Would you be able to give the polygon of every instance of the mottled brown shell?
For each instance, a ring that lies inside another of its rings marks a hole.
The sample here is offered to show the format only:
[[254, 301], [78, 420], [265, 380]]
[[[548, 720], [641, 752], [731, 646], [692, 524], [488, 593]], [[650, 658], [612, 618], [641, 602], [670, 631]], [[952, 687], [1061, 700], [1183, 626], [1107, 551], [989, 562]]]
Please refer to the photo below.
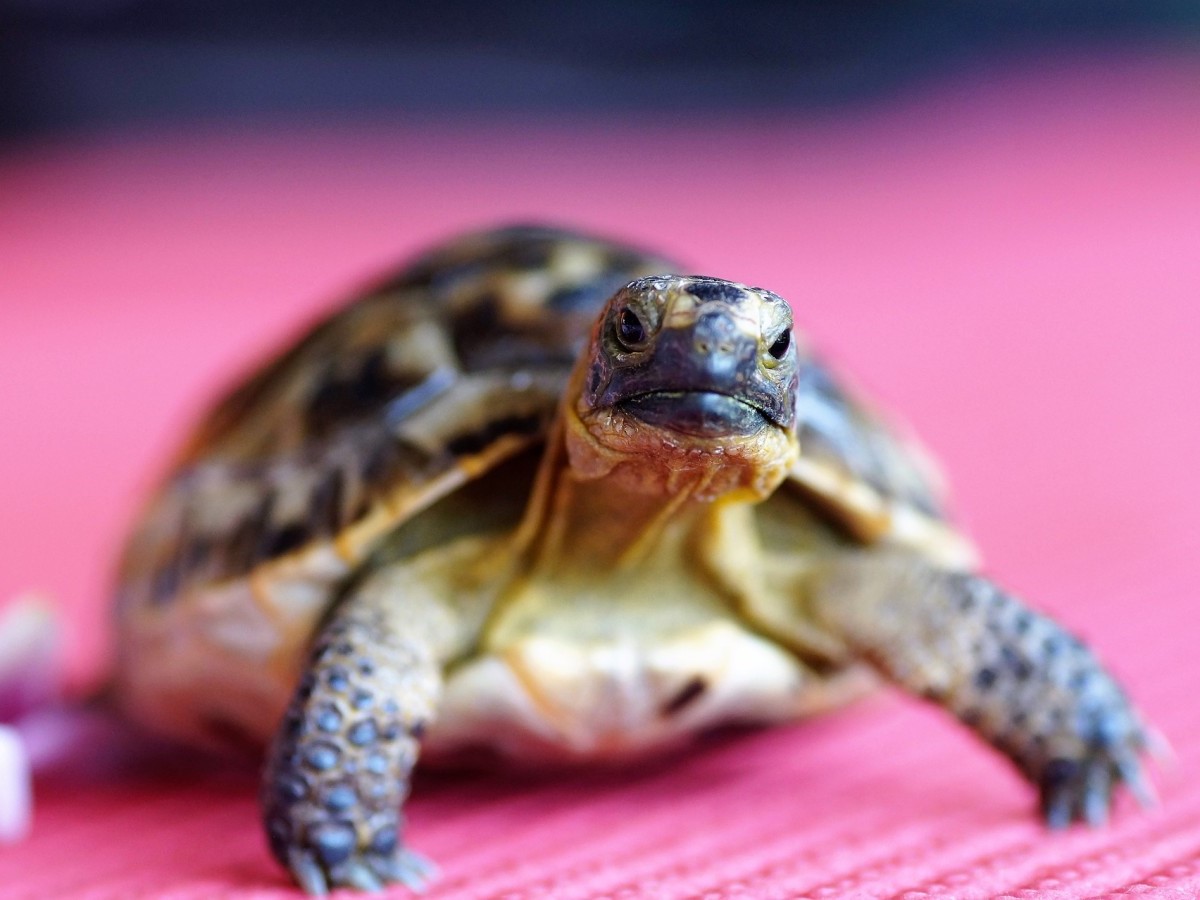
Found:
[[[318, 616], [387, 536], [419, 511], [544, 437], [593, 317], [612, 293], [635, 277], [682, 270], [680, 266], [630, 247], [556, 229], [517, 227], [474, 235], [441, 246], [377, 285], [325, 320], [218, 403], [186, 443], [173, 471], [146, 510], [122, 560], [119, 594], [123, 653], [172, 652], [188, 645], [197, 621], [204, 621], [213, 649], [284, 670], [292, 667]], [[968, 565], [972, 549], [945, 521], [934, 476], [922, 455], [848, 394], [819, 360], [804, 352], [797, 415], [802, 452], [791, 485], [863, 542], [892, 541], [913, 546], [949, 564]]]

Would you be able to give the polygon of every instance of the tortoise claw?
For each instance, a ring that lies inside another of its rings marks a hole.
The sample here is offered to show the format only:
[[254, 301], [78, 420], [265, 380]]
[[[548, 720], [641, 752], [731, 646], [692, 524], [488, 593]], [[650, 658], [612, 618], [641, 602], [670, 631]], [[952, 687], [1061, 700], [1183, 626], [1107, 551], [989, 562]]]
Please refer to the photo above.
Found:
[[298, 884], [305, 893], [314, 896], [325, 896], [328, 892], [328, 884], [325, 872], [317, 862], [315, 856], [311, 853], [294, 847], [288, 854], [288, 867]]
[[1043, 818], [1047, 827], [1054, 831], [1064, 830], [1072, 823], [1072, 807], [1070, 795], [1062, 790], [1049, 794], [1043, 790], [1041, 802]]
[[347, 885], [356, 889], [366, 892], [377, 892], [384, 889], [384, 882], [372, 869], [366, 861], [359, 859], [352, 859], [347, 862], [341, 875]]
[[359, 851], [333, 865], [323, 864], [319, 854], [310, 850], [296, 848], [288, 853], [288, 868], [303, 891], [311, 896], [325, 896], [333, 889], [348, 888], [367, 893], [383, 892], [390, 884], [400, 884], [415, 893], [424, 893], [438, 874], [436, 867], [422, 856], [404, 849], [385, 855], [371, 850]]
[[394, 855], [385, 857], [381, 856], [371, 861], [372, 868], [385, 882], [402, 884], [415, 893], [424, 893], [439, 874], [436, 865], [424, 857], [409, 850], [401, 849]]
[[1117, 770], [1120, 782], [1125, 784], [1141, 808], [1145, 810], [1156, 808], [1159, 803], [1157, 794], [1152, 784], [1146, 776], [1144, 768], [1136, 757], [1122, 760], [1117, 763]]
[[1063, 829], [1076, 821], [1083, 821], [1094, 828], [1107, 824], [1114, 793], [1118, 786], [1124, 785], [1144, 810], [1157, 806], [1157, 796], [1147, 776], [1140, 756], [1159, 740], [1138, 723], [1090, 742], [1078, 757], [1061, 756], [1050, 760], [1043, 769], [1039, 779], [1042, 813], [1047, 826], [1055, 830]]
[[1170, 742], [1162, 732], [1155, 728], [1146, 726], [1143, 730], [1142, 738], [1144, 748], [1153, 760], [1162, 768], [1174, 767], [1178, 761], [1177, 755]]
[[1082, 818], [1092, 827], [1100, 827], [1107, 823], [1112, 787], [1112, 778], [1108, 767], [1101, 765], [1087, 766], [1081, 804]]

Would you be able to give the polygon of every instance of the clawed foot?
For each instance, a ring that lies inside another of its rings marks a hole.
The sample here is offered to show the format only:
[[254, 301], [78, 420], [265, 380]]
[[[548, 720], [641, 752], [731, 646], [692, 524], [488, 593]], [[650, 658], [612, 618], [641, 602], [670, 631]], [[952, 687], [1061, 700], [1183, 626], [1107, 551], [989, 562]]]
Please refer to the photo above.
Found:
[[1093, 738], [1083, 754], [1075, 757], [1061, 756], [1050, 759], [1042, 771], [1039, 779], [1041, 811], [1047, 826], [1055, 830], [1063, 829], [1078, 821], [1096, 827], [1106, 824], [1116, 787], [1124, 785], [1144, 810], [1157, 805], [1157, 797], [1145, 771], [1141, 754], [1148, 752], [1160, 759], [1170, 754], [1164, 738], [1137, 724], [1122, 734]]
[[319, 834], [314, 836], [312, 847], [294, 847], [288, 854], [288, 867], [301, 888], [310, 895], [325, 895], [332, 889], [349, 888], [367, 892], [379, 892], [394, 884], [401, 884], [416, 893], [423, 893], [437, 876], [436, 865], [417, 854], [404, 848], [354, 847], [352, 831], [345, 835]]

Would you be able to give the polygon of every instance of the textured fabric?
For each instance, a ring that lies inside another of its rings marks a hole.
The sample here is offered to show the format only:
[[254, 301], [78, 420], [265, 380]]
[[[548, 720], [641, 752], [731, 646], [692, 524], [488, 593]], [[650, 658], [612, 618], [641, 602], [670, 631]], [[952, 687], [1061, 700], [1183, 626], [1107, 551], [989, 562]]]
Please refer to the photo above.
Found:
[[[768, 286], [789, 298], [810, 337], [886, 406], [902, 411], [945, 463], [966, 521], [1000, 580], [1057, 615], [1094, 644], [1178, 750], [1178, 762], [1157, 776], [1163, 808], [1143, 814], [1123, 797], [1110, 828], [1047, 835], [1032, 818], [1033, 795], [1001, 761], [937, 711], [889, 694], [811, 723], [706, 742], [671, 759], [618, 770], [420, 776], [411, 805], [410, 840], [444, 871], [430, 897], [1082, 897], [1122, 892], [1177, 897], [1200, 895], [1200, 660], [1197, 617], [1200, 397], [1200, 97], [1196, 59], [1108, 60], [944, 90], [875, 110], [813, 122], [777, 119], [553, 125], [396, 126], [110, 138], [9, 150], [0, 172], [0, 598], [35, 587], [69, 609], [71, 676], [79, 685], [100, 675], [108, 648], [105, 582], [122, 531], [186, 421], [217, 385], [381, 265], [461, 227], [544, 217], [620, 235], [694, 261], [698, 271]], [[0, 850], [0, 897], [265, 897], [290, 895], [258, 832], [254, 772], [196, 768], [174, 759], [98, 766], [99, 739], [37, 783], [37, 820], [26, 844]]]

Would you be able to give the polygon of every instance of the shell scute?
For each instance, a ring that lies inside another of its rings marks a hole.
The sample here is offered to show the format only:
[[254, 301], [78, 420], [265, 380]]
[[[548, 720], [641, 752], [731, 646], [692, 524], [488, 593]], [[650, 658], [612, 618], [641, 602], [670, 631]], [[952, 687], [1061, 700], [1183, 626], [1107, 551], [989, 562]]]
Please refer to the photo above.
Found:
[[[188, 441], [164, 487], [152, 501], [128, 547], [121, 568], [121, 609], [160, 608], [251, 572], [268, 580], [273, 562], [331, 544], [351, 568], [369, 554], [380, 537], [441, 496], [543, 436], [589, 323], [614, 286], [667, 266], [661, 259], [597, 239], [548, 228], [518, 227], [469, 236], [432, 251], [315, 326], [216, 405]], [[575, 299], [564, 308], [551, 301], [568, 293]]]
[[977, 563], [975, 548], [950, 522], [945, 503], [943, 482], [933, 461], [916, 441], [849, 392], [826, 364], [814, 356], [806, 355], [801, 364], [796, 416], [801, 452], [789, 475], [792, 481], [861, 541], [869, 543], [888, 541], [913, 547], [949, 566], [969, 568]]

